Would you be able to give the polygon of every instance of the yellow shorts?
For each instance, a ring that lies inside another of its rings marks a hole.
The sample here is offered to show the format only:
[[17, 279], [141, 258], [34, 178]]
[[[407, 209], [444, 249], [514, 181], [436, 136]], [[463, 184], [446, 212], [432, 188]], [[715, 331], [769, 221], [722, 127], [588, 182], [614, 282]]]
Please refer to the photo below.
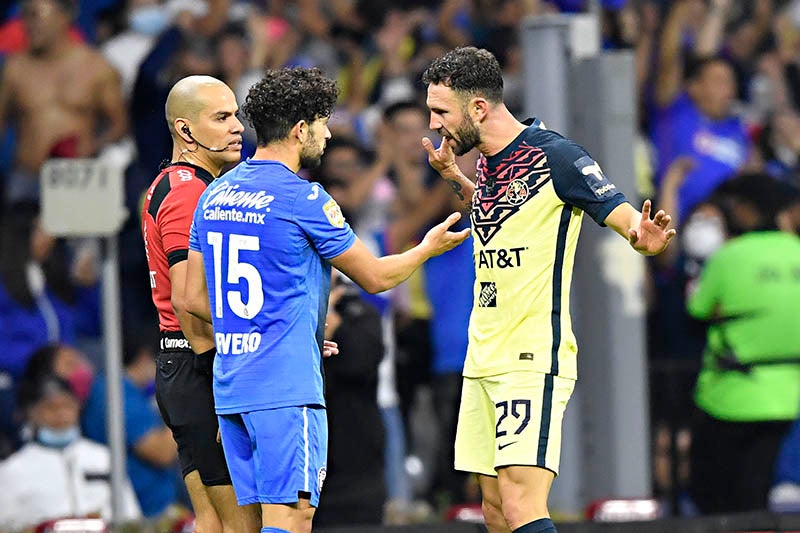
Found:
[[563, 415], [575, 385], [574, 380], [536, 372], [512, 372], [504, 374], [479, 378], [464, 378], [455, 445], [455, 470], [464, 471], [496, 476], [498, 467], [517, 465], [543, 467], [557, 474], [559, 466]]

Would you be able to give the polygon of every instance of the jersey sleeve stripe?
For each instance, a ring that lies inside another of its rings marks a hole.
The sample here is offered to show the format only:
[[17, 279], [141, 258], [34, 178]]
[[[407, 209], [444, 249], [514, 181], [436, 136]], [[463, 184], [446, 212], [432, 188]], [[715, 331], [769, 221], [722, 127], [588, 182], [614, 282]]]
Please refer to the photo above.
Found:
[[570, 221], [572, 213], [572, 205], [566, 204], [562, 209], [557, 236], [552, 284], [552, 301], [551, 324], [552, 331], [551, 374], [558, 375], [559, 369], [559, 350], [561, 342], [561, 311], [563, 267], [567, 236]]
[[164, 200], [171, 189], [169, 174], [164, 173], [159, 182], [154, 189], [152, 193], [152, 197], [148, 208], [148, 212], [155, 221], [157, 218], [158, 212]]
[[552, 401], [553, 397], [554, 378], [553, 374], [544, 374], [544, 386], [541, 413], [537, 454], [537, 465], [546, 465], [547, 450], [549, 439], [549, 433], [551, 422]]
[[170, 268], [179, 263], [188, 259], [188, 249], [179, 249], [168, 253], [167, 256], [168, 263]]

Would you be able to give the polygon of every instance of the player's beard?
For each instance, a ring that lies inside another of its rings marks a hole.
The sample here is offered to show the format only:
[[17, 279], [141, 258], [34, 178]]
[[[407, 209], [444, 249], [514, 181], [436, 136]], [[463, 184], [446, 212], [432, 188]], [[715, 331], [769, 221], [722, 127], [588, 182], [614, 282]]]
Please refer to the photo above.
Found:
[[468, 114], [464, 113], [462, 121], [459, 125], [455, 132], [454, 138], [455, 144], [453, 151], [458, 157], [467, 153], [480, 143], [480, 132]]
[[310, 134], [306, 141], [303, 145], [300, 154], [300, 167], [306, 169], [314, 169], [320, 166], [324, 148], [319, 146], [316, 137]]

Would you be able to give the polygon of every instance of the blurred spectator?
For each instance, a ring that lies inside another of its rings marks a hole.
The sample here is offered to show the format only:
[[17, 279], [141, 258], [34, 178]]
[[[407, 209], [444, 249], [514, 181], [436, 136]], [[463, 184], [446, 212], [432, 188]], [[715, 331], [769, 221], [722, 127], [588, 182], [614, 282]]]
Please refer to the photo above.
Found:
[[[388, 210], [394, 197], [394, 188], [391, 183], [382, 173], [386, 169], [382, 154], [371, 167], [365, 168], [365, 156], [361, 147], [352, 139], [345, 137], [334, 137], [328, 143], [322, 164], [313, 175], [340, 205], [343, 213], [361, 241], [375, 254], [385, 254]], [[387, 511], [385, 517], [389, 523], [405, 523], [411, 504], [412, 492], [408, 476], [405, 469], [406, 439], [403, 416], [400, 408], [396, 381], [395, 340], [393, 316], [395, 289], [378, 295], [362, 293], [362, 297], [377, 309], [381, 317], [383, 353], [377, 371], [377, 384], [376, 399], [385, 432], [385, 450], [384, 454], [386, 483]]]
[[[413, 320], [405, 338], [405, 365], [400, 368], [400, 384], [407, 418], [414, 399], [416, 388], [426, 383], [431, 387], [435, 420], [439, 434], [435, 446], [435, 454], [428, 466], [432, 482], [429, 493], [431, 500], [463, 502], [466, 475], [454, 471], [453, 447], [462, 380], [461, 376], [467, 348], [467, 329], [473, 297], [474, 271], [472, 243], [469, 239], [464, 245], [429, 260], [423, 268], [423, 295], [431, 312], [427, 320]], [[397, 102], [384, 111], [384, 130], [381, 135], [382, 142], [392, 144], [383, 149], [392, 155], [389, 173], [397, 181], [398, 195], [393, 218], [387, 230], [390, 246], [400, 249], [415, 241], [442, 217], [457, 210], [452, 192], [438, 176], [432, 175], [424, 152], [419, 152], [421, 138], [428, 134], [426, 112], [413, 102]], [[458, 163], [471, 172], [477, 166], [476, 154], [458, 158]], [[470, 225], [466, 217], [454, 226], [461, 229]], [[426, 344], [421, 347], [418, 343], [422, 338]]]
[[382, 523], [386, 491], [384, 471], [384, 431], [380, 412], [376, 401], [379, 365], [384, 355], [383, 333], [380, 313], [363, 299], [358, 288], [340, 279], [331, 292], [325, 337], [338, 343], [340, 356], [324, 359], [326, 382], [326, 402], [329, 424], [329, 456], [324, 490], [325, 494], [315, 515], [315, 523], [319, 526], [378, 525]]
[[689, 297], [688, 310], [695, 317], [709, 322], [706, 351], [695, 391], [696, 412], [692, 427], [691, 471], [690, 491], [694, 502], [703, 513], [715, 513], [767, 509], [767, 497], [780, 444], [800, 412], [800, 330], [796, 326], [796, 318], [800, 312], [800, 236], [777, 230], [777, 214], [793, 198], [767, 175], [744, 176], [729, 185], [738, 189], [731, 220], [739, 227], [728, 227], [733, 237], [707, 260], [695, 292]]
[[216, 55], [211, 39], [222, 29], [227, 19], [226, 15], [232, 0], [209, 0], [205, 14], [198, 15], [187, 9], [181, 10], [175, 15], [174, 24], [160, 34], [157, 40], [141, 63], [134, 85], [130, 105], [133, 132], [138, 156], [133, 170], [129, 175], [129, 186], [140, 192], [147, 187], [160, 164], [171, 157], [172, 140], [164, 118], [164, 109], [169, 91], [177, 80], [189, 75], [198, 74], [215, 75], [217, 70]]
[[50, 375], [54, 375], [66, 381], [78, 399], [82, 406], [88, 399], [94, 380], [94, 368], [85, 355], [70, 345], [57, 343], [53, 343], [45, 346], [35, 351], [30, 358], [21, 379], [21, 383], [36, 383], [44, 377]]
[[[244, 103], [251, 86], [255, 84], [261, 77], [265, 61], [264, 52], [267, 47], [264, 36], [265, 32], [259, 24], [263, 24], [260, 18], [255, 16], [248, 19], [248, 26], [237, 24], [230, 24], [223, 29], [217, 39], [216, 46], [216, 60], [219, 72], [219, 78], [227, 84], [233, 91], [238, 102]], [[255, 132], [251, 126], [245, 125], [244, 142], [242, 153], [243, 159], [252, 155], [255, 151], [256, 137]], [[250, 32], [246, 31], [249, 26]]]
[[73, 42], [69, 36], [69, 27], [75, 12], [75, 4], [70, 0], [25, 0], [22, 4], [22, 16], [30, 41], [26, 51], [13, 54], [7, 59], [0, 84], [0, 126], [13, 118], [17, 136], [15, 161], [5, 186], [5, 203], [23, 200], [39, 200], [38, 174], [43, 163], [51, 157], [68, 158], [96, 156], [107, 145], [121, 138], [126, 130], [126, 115], [117, 73], [98, 52], [83, 44]]
[[126, 8], [127, 29], [107, 41], [102, 46], [102, 53], [121, 76], [121, 88], [126, 101], [130, 99], [139, 66], [151, 49], [157, 37], [172, 24], [172, 15], [165, 4], [158, 0], [128, 0]]
[[[23, 396], [31, 401], [25, 406], [30, 423], [35, 430], [35, 439], [0, 464], [0, 528], [9, 531], [31, 528], [42, 522], [59, 518], [99, 516], [108, 520], [111, 516], [110, 457], [108, 448], [82, 437], [78, 423], [79, 413], [79, 402], [66, 382], [50, 375], [35, 383], [30, 383]], [[121, 521], [139, 519], [140, 511], [130, 484], [126, 479], [123, 486]]]
[[[428, 220], [441, 212], [441, 206], [450, 199], [451, 192], [428, 165], [424, 151], [420, 151], [420, 139], [427, 134], [426, 112], [413, 101], [401, 101], [388, 106], [383, 113], [383, 123], [379, 132], [379, 153], [388, 155], [387, 175], [397, 189], [391, 208], [391, 222], [386, 225], [386, 245], [390, 254], [400, 252], [416, 244], [427, 228]], [[426, 293], [425, 270], [424, 266], [396, 289], [395, 317], [397, 345], [397, 380], [401, 406], [410, 448], [416, 453], [416, 440], [409, 425], [419, 389], [430, 385], [432, 357], [430, 322], [432, 310]]]
[[[673, 216], [682, 221], [697, 203], [707, 198], [718, 185], [733, 176], [748, 160], [749, 140], [741, 120], [733, 114], [732, 106], [736, 93], [735, 75], [730, 62], [719, 56], [701, 55], [704, 42], [714, 39], [701, 33], [694, 48], [696, 53], [686, 69], [686, 82], [683, 81], [684, 67], [681, 40], [687, 27], [693, 23], [691, 1], [680, 0], [672, 4], [663, 30], [655, 92], [656, 115], [653, 135], [658, 157], [657, 184], [661, 184], [666, 171], [676, 158], [689, 156], [695, 165], [687, 174], [678, 192], [678, 200]], [[715, 18], [725, 0], [715, 0], [715, 6], [709, 11], [708, 18]], [[704, 29], [708, 34], [716, 28], [712, 20], [707, 20]]]
[[[123, 394], [125, 431], [127, 451], [127, 471], [143, 513], [146, 518], [156, 518], [176, 501], [178, 476], [177, 468], [177, 449], [170, 432], [164, 425], [160, 417], [153, 398], [156, 369], [155, 354], [159, 340], [156, 332], [144, 329], [131, 332], [125, 337], [123, 359], [125, 370], [123, 378]], [[99, 375], [95, 381], [81, 417], [81, 425], [86, 436], [100, 443], [107, 443], [106, 415], [106, 375]]]
[[25, 421], [25, 414], [18, 404], [24, 406], [28, 400], [24, 397], [27, 391], [32, 390], [32, 385], [49, 376], [55, 376], [66, 381], [82, 406], [88, 397], [94, 378], [94, 368], [85, 355], [74, 347], [61, 343], [50, 343], [34, 351], [28, 360], [21, 376], [11, 381], [10, 386], [5, 392], [4, 407], [0, 414], [0, 419], [8, 429], [7, 437], [15, 450], [24, 441], [30, 440], [32, 429]]
[[[0, 27], [0, 52], [4, 55], [21, 52], [28, 48], [29, 44], [27, 29], [20, 17], [20, 2], [12, 0], [2, 3], [6, 10], [7, 19], [3, 19], [3, 23]], [[73, 23], [70, 28], [69, 33], [70, 40], [77, 43], [81, 43], [85, 42], [85, 38], [79, 28]]]
[[38, 216], [38, 207], [34, 204], [16, 204], [4, 215], [0, 230], [0, 325], [5, 337], [4, 349], [0, 359], [0, 369], [8, 372], [15, 378], [19, 378], [23, 371], [31, 354], [37, 349], [49, 343], [62, 342], [74, 344], [76, 339], [76, 310], [74, 306], [78, 301], [78, 291], [70, 278], [68, 263], [63, 243], [56, 240], [41, 229]]
[[759, 147], [765, 171], [773, 177], [798, 184], [798, 170], [800, 170], [800, 116], [793, 108], [784, 108], [777, 110], [766, 118], [765, 126], [760, 135]]

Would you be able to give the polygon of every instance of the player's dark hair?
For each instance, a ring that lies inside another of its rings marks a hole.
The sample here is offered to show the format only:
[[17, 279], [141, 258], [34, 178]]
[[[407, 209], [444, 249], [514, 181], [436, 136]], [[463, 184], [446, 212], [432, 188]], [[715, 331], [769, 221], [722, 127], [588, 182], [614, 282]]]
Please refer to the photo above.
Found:
[[459, 47], [434, 60], [422, 75], [422, 80], [426, 85], [433, 84], [442, 84], [457, 92], [480, 96], [493, 103], [502, 102], [503, 94], [503, 84], [502, 71], [498, 61], [492, 53], [486, 50], [473, 47]]
[[294, 125], [303, 120], [310, 124], [316, 119], [329, 117], [332, 113], [339, 94], [339, 90], [335, 81], [325, 76], [319, 68], [296, 68], [268, 69], [261, 80], [251, 87], [242, 108], [243, 113], [256, 132], [258, 146], [265, 146], [275, 141], [285, 139]]

